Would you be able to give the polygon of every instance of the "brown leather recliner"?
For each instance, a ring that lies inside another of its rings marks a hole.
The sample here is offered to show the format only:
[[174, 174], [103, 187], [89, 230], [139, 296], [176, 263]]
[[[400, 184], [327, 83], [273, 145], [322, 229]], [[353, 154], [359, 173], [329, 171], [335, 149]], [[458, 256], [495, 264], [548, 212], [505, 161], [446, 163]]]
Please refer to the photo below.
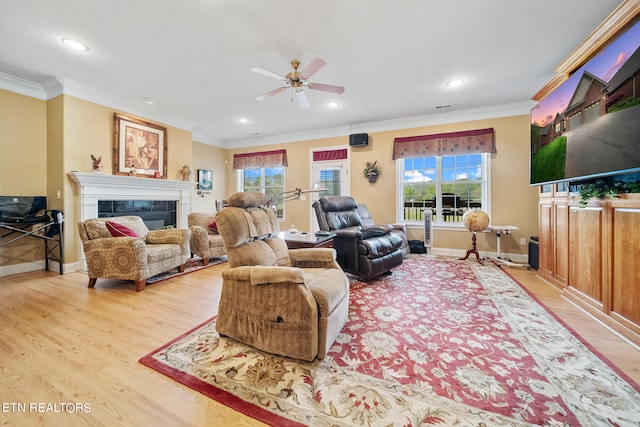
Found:
[[334, 246], [337, 252], [337, 261], [345, 271], [367, 279], [388, 273], [395, 267], [401, 264], [408, 251], [408, 246], [405, 233], [389, 224], [365, 224], [358, 210], [358, 204], [351, 196], [325, 196], [313, 203], [317, 218], [319, 229], [335, 233]]

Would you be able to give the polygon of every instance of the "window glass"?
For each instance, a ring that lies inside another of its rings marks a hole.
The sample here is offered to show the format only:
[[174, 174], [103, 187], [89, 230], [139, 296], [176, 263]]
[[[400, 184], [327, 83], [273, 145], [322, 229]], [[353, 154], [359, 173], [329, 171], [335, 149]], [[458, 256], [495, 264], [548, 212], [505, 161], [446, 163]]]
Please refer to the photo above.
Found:
[[448, 224], [462, 226], [462, 215], [471, 208], [482, 208], [486, 203], [485, 188], [488, 188], [484, 164], [488, 161], [488, 154], [466, 154], [454, 156], [442, 156], [423, 158], [411, 158], [399, 160], [398, 164], [401, 171], [401, 180], [400, 184], [402, 197], [400, 209], [400, 220], [407, 222], [420, 222], [424, 220], [424, 209], [432, 209], [434, 224]]
[[[254, 168], [237, 170], [240, 176], [241, 188], [238, 188], [238, 191], [249, 192], [261, 192], [266, 194], [267, 198], [273, 200], [277, 200], [277, 197], [284, 192], [284, 177], [285, 173], [283, 167], [273, 167], [269, 168]], [[278, 218], [283, 220], [284, 216], [284, 202], [278, 200], [275, 205], [275, 211]]]

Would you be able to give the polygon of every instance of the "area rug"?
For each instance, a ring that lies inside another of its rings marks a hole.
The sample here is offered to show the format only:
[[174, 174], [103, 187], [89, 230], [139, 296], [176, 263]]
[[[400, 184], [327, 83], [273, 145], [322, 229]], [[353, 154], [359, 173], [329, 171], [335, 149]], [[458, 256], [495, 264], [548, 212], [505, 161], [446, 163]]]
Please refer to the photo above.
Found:
[[184, 272], [179, 272], [175, 269], [168, 272], [164, 272], [147, 279], [146, 283], [150, 284], [169, 279], [178, 276], [184, 275], [228, 261], [226, 256], [215, 258], [210, 258], [208, 265], [204, 266], [203, 267], [202, 258], [195, 255], [191, 258], [186, 262], [186, 263]]
[[142, 358], [140, 362], [234, 409], [273, 426], [532, 426], [637, 426], [640, 419], [640, 387], [594, 352], [502, 270], [494, 265], [481, 265], [475, 262], [413, 254], [390, 275], [367, 283], [352, 279], [349, 319], [324, 361], [304, 362], [265, 353], [218, 335], [213, 318]]

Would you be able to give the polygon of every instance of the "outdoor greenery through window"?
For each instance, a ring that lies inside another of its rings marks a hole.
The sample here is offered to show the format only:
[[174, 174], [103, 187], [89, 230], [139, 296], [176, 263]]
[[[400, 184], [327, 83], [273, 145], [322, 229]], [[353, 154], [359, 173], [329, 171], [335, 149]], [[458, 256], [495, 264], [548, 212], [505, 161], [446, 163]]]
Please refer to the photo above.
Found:
[[405, 222], [424, 222], [424, 209], [432, 209], [434, 224], [457, 224], [462, 225], [462, 215], [471, 208], [482, 208], [486, 201], [487, 175], [487, 165], [488, 154], [466, 154], [462, 155], [429, 157], [423, 158], [408, 158], [397, 160], [401, 174], [401, 219]]
[[[267, 168], [256, 168], [242, 169], [238, 170], [240, 183], [239, 190], [246, 192], [260, 192], [265, 193], [268, 199], [275, 200], [278, 195], [284, 192], [284, 183], [285, 167], [269, 167]], [[284, 218], [284, 202], [280, 201], [276, 203], [276, 214], [279, 219]]]

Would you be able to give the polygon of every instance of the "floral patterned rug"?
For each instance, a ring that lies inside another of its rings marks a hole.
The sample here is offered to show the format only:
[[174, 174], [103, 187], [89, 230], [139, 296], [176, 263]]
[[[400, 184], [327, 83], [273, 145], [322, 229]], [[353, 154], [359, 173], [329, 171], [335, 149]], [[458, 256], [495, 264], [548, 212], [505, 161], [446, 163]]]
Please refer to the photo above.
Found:
[[140, 362], [249, 416], [275, 426], [532, 426], [637, 426], [640, 419], [640, 387], [595, 354], [500, 268], [471, 261], [412, 254], [393, 274], [367, 283], [352, 278], [349, 320], [324, 361], [304, 362], [267, 354], [218, 335], [215, 329], [215, 317], [143, 358]]

